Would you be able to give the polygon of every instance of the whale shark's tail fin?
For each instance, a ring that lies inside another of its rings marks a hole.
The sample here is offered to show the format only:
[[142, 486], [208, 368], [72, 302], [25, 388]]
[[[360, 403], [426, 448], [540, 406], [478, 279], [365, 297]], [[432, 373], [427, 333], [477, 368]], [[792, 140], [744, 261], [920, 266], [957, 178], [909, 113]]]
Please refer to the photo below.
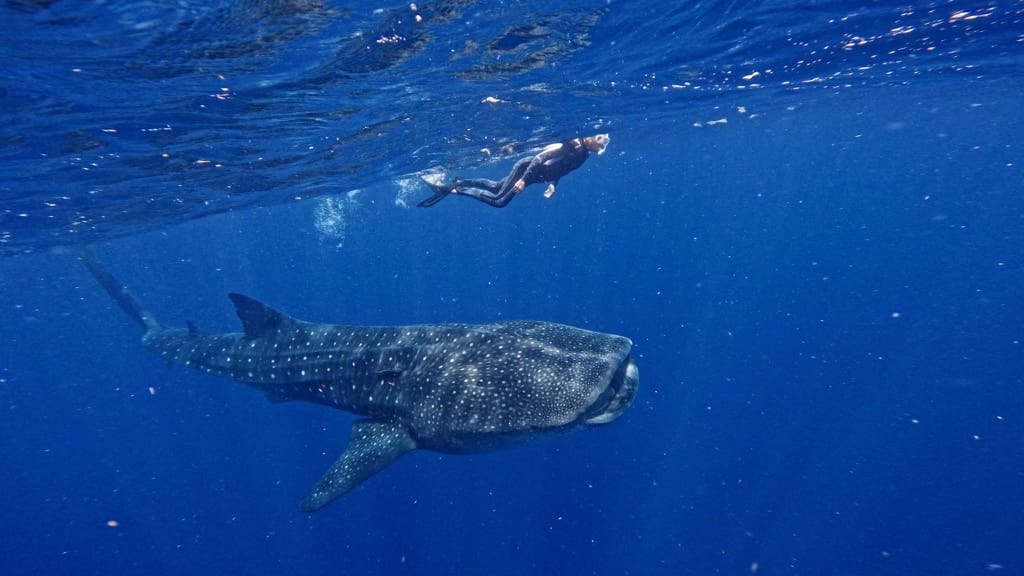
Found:
[[125, 285], [115, 278], [97, 258], [93, 252], [87, 248], [81, 248], [80, 253], [80, 258], [87, 269], [104, 289], [127, 314], [148, 331], [156, 330], [162, 327], [151, 314], [143, 308], [141, 304], [131, 293]]
[[430, 207], [436, 204], [451, 194], [455, 192], [456, 188], [455, 186], [448, 185], [441, 183], [438, 179], [425, 176], [421, 178], [433, 191], [433, 195], [418, 203], [418, 207]]

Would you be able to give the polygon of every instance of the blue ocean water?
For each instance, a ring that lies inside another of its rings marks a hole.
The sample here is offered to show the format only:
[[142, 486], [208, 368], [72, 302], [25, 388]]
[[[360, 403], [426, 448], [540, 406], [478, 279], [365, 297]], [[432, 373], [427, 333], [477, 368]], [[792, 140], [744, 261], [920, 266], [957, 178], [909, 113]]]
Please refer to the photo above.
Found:
[[[152, 3], [8, 1], [1, 5], [0, 246], [0, 551], [4, 574], [1024, 574], [1023, 281], [1024, 4], [975, 2], [702, 2], [676, 7], [660, 2], [437, 2], [372, 6], [317, 0]], [[346, 444], [353, 416], [311, 405], [271, 403], [245, 386], [163, 363], [140, 346], [139, 331], [85, 272], [75, 256], [83, 243], [93, 249], [163, 323], [221, 331], [240, 329], [226, 292], [248, 293], [302, 319], [353, 324], [476, 322], [526, 318], [559, 322], [632, 337], [642, 386], [634, 405], [615, 423], [502, 451], [465, 457], [413, 452], [322, 512], [302, 515], [295, 505]], [[611, 133], [610, 147], [563, 180], [550, 200], [533, 187], [501, 211], [461, 197], [421, 210], [420, 173], [501, 177], [515, 160], [550, 142], [594, 132]]]

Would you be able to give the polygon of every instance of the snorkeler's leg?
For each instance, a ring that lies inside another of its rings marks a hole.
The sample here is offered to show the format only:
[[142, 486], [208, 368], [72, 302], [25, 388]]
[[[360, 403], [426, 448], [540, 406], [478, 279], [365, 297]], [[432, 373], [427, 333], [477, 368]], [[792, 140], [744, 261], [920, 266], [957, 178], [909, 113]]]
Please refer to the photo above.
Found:
[[485, 190], [493, 194], [498, 192], [505, 181], [495, 181], [487, 179], [466, 179], [456, 178], [451, 186], [457, 190], [456, 194], [463, 194], [463, 188], [472, 188]]
[[507, 204], [511, 196], [503, 200], [499, 198], [499, 192], [502, 187], [503, 182], [496, 182], [488, 180], [465, 180], [457, 179], [451, 184], [439, 184], [424, 180], [426, 184], [434, 190], [434, 194], [420, 202], [417, 206], [424, 207], [431, 207], [449, 195], [467, 196], [496, 207], [502, 207]]
[[481, 188], [467, 188], [459, 187], [454, 193], [461, 196], [465, 196], [476, 199], [480, 201], [495, 207], [502, 207], [508, 203], [508, 200], [503, 200], [499, 192], [498, 194]]
[[500, 181], [495, 181], [487, 179], [455, 179], [454, 186], [456, 187], [455, 194], [472, 197], [491, 206], [501, 208], [508, 204], [515, 195], [515, 191], [509, 191], [513, 188], [511, 179], [525, 172], [525, 166], [521, 160], [514, 168], [510, 176]]
[[532, 159], [524, 159], [517, 162], [508, 176], [502, 181], [502, 185], [494, 197], [491, 205], [497, 207], [504, 207], [525, 188], [526, 184], [524, 178]]
[[457, 178], [449, 185], [434, 183], [424, 177], [424, 181], [435, 190], [434, 195], [419, 203], [419, 206], [426, 207], [432, 206], [448, 195], [453, 194], [470, 197], [495, 207], [505, 207], [525, 186], [523, 179], [530, 163], [531, 159], [523, 159], [516, 163], [508, 177], [499, 181], [495, 181], [487, 179], [465, 179]]

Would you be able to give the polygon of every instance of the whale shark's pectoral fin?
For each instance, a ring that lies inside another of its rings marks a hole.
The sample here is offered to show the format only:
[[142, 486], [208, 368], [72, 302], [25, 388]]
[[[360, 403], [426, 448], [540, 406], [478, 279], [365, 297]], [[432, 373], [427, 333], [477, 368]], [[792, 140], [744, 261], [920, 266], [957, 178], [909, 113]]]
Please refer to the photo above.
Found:
[[372, 420], [360, 420], [353, 424], [351, 440], [343, 454], [320, 479], [300, 504], [300, 510], [306, 512], [314, 512], [347, 493], [375, 473], [386, 467], [403, 454], [416, 448], [416, 443], [404, 426], [391, 422]]

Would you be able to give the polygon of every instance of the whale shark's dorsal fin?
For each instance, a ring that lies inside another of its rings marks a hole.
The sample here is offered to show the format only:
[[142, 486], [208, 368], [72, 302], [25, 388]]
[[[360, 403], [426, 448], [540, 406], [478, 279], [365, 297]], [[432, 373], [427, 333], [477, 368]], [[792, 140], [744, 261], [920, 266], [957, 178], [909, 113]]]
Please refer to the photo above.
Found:
[[237, 314], [243, 326], [246, 336], [250, 338], [258, 338], [272, 335], [280, 331], [282, 332], [297, 328], [299, 321], [260, 302], [250, 297], [237, 293], [229, 293], [229, 297], [235, 305]]

